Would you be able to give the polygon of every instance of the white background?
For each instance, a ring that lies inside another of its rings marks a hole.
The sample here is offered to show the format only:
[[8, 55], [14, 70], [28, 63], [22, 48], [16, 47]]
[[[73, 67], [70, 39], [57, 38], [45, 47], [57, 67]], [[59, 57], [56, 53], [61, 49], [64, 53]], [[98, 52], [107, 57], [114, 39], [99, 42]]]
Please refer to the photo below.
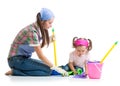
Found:
[[[55, 16], [55, 20], [53, 24], [54, 30], [55, 28], [56, 39], [57, 59], [58, 65], [63, 65], [67, 63], [68, 61], [69, 52], [73, 51], [72, 44], [72, 38], [75, 36], [88, 38], [92, 40], [93, 44], [93, 48], [91, 52], [90, 52], [92, 57], [90, 58], [93, 60], [101, 60], [106, 53], [110, 48], [116, 41], [120, 41], [119, 37], [120, 33], [119, 28], [120, 30], [120, 1], [118, 0], [1, 0], [0, 3], [0, 57], [0, 80], [1, 84], [6, 85], [10, 85], [14, 86], [19, 85], [44, 85], [42, 84], [51, 85], [59, 85], [62, 83], [69, 85], [87, 85], [85, 86], [92, 85], [99, 86], [103, 85], [114, 84], [114, 85], [119, 84], [118, 80], [120, 76], [120, 67], [119, 69], [120, 61], [119, 63], [120, 57], [119, 53], [120, 51], [120, 47], [119, 43], [117, 44], [113, 50], [108, 56], [105, 60], [104, 63], [102, 72], [102, 76], [100, 80], [82, 79], [73, 79], [69, 77], [15, 77], [9, 77], [4, 75], [4, 74], [9, 68], [7, 62], [7, 58], [10, 46], [14, 38], [19, 31], [27, 25], [34, 22], [36, 19], [36, 15], [40, 10], [42, 7], [46, 7], [50, 9], [54, 12]], [[54, 64], [53, 44], [50, 44], [49, 48], [43, 48], [44, 53]], [[34, 53], [34, 58], [37, 58], [35, 54]], [[51, 28], [50, 30], [49, 29], [51, 35]]]

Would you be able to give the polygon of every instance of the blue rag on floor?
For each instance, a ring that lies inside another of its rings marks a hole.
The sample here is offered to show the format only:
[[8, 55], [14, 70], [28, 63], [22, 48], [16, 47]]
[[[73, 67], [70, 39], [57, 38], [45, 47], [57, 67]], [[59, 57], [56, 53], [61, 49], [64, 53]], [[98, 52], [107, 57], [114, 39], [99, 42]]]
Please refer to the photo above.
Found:
[[61, 74], [54, 70], [53, 69], [51, 75], [61, 75]]

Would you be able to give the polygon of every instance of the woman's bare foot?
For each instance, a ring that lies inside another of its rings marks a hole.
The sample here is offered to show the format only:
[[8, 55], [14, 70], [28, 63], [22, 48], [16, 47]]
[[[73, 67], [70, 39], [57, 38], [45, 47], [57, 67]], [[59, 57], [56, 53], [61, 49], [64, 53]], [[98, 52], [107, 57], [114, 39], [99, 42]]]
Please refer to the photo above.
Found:
[[6, 71], [5, 75], [12, 75], [12, 70], [11, 70], [7, 72]]

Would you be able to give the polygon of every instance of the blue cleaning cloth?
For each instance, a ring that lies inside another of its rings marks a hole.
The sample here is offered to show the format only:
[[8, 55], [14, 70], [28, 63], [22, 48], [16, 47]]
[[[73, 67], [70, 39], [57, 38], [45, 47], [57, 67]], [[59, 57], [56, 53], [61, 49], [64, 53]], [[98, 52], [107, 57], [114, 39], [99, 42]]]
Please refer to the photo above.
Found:
[[54, 70], [53, 69], [51, 75], [61, 75], [61, 74]]

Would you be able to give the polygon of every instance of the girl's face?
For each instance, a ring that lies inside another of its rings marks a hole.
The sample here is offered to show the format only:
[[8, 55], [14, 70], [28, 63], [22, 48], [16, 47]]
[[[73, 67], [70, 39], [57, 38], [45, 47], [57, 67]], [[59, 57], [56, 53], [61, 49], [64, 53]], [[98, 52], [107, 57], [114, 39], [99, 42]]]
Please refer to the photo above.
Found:
[[87, 47], [85, 46], [80, 46], [76, 47], [76, 52], [77, 56], [81, 56], [87, 53]]
[[46, 21], [42, 21], [42, 27], [47, 30], [48, 29], [52, 27], [52, 24], [54, 20], [54, 18], [51, 19]]

